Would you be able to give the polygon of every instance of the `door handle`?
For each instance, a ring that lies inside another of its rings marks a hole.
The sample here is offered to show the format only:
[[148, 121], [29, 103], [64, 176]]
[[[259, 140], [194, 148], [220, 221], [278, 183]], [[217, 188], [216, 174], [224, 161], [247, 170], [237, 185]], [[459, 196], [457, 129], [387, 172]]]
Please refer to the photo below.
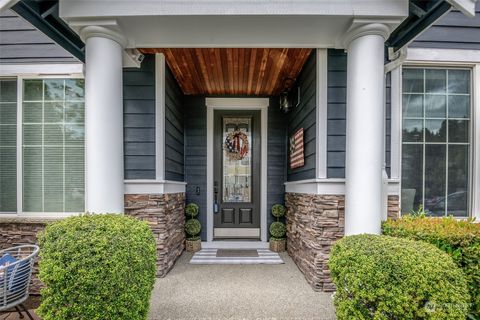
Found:
[[215, 181], [214, 184], [214, 212], [215, 214], [219, 212], [218, 195], [218, 181]]

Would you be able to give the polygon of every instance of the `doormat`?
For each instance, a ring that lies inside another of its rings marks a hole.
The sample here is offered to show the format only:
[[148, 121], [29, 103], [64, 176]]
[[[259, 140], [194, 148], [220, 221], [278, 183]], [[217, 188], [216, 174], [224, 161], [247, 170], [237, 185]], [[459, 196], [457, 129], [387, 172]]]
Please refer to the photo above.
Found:
[[[200, 251], [196, 252], [190, 261], [190, 264], [211, 265], [217, 264], [222, 265], [237, 265], [274, 264], [283, 264], [284, 262], [278, 254], [267, 249], [239, 250], [227, 249], [229, 250], [219, 249], [203, 249]], [[257, 256], [253, 255], [252, 251], [257, 251]]]
[[238, 257], [258, 257], [258, 251], [254, 249], [218, 249], [216, 253], [216, 257], [224, 257], [228, 258], [229, 257], [233, 258]]

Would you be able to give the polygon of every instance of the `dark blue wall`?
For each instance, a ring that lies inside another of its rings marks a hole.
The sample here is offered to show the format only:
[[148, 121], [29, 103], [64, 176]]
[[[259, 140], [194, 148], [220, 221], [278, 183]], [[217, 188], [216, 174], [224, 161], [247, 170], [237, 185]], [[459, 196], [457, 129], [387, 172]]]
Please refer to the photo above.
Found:
[[327, 81], [328, 85], [327, 96], [327, 104], [328, 102], [327, 112], [327, 178], [345, 178], [345, 154], [346, 132], [346, 94], [347, 72], [347, 54], [342, 50], [334, 50], [328, 49], [327, 70], [328, 70]]
[[[207, 178], [206, 174], [207, 166], [207, 125], [205, 97], [186, 96], [184, 100], [185, 134], [185, 181], [187, 182], [186, 199], [186, 203], [194, 202], [198, 204], [200, 209], [198, 218], [202, 225], [201, 237], [203, 241], [207, 239], [206, 221], [207, 207], [206, 204], [206, 182]], [[196, 193], [198, 187], [199, 194]]]
[[141, 68], [124, 68], [123, 74], [124, 122], [124, 165], [125, 179], [155, 179], [156, 176], [155, 171], [155, 59], [154, 55], [147, 55], [142, 63]]
[[[139, 68], [124, 68], [123, 76], [124, 80], [124, 139], [125, 179], [156, 179], [155, 164], [155, 55], [147, 55]], [[165, 87], [165, 180], [184, 181], [184, 108], [183, 103], [184, 95], [167, 65], [166, 70]]]
[[0, 64], [15, 64], [28, 63], [32, 64], [39, 63], [79, 63], [79, 61], [68, 52], [45, 35], [28, 22], [9, 9], [0, 14]]
[[[346, 98], [347, 76], [347, 54], [342, 50], [328, 49], [328, 93], [327, 100], [328, 104], [327, 145], [327, 178], [345, 178], [346, 136]], [[390, 170], [391, 130], [391, 84], [390, 73], [386, 78], [386, 116], [385, 120], [386, 130], [386, 145], [385, 151], [387, 172], [390, 176]]]
[[456, 10], [452, 11], [442, 18], [425, 32], [418, 37], [409, 47], [437, 48], [460, 49], [473, 49], [480, 50], [480, 1], [476, 1], [476, 16], [473, 18], [468, 18], [462, 13]]
[[171, 71], [167, 65], [165, 75], [165, 159], [165, 180], [184, 181], [184, 108], [183, 104], [184, 96]]
[[300, 87], [300, 91], [301, 97], [299, 106], [293, 109], [288, 115], [287, 136], [290, 137], [300, 128], [304, 128], [304, 149], [305, 165], [299, 168], [291, 169], [289, 159], [286, 164], [288, 166], [287, 173], [287, 181], [295, 181], [315, 178], [316, 174], [316, 85], [316, 51], [313, 50], [297, 79], [296, 85]]
[[267, 163], [267, 198], [268, 226], [273, 221], [274, 217], [270, 214], [270, 210], [273, 205], [277, 203], [284, 204], [285, 189], [284, 184], [286, 180], [287, 152], [287, 143], [286, 135], [287, 115], [281, 112], [279, 105], [279, 98], [277, 97], [270, 98], [270, 103], [268, 111], [268, 139], [267, 152], [268, 156]]

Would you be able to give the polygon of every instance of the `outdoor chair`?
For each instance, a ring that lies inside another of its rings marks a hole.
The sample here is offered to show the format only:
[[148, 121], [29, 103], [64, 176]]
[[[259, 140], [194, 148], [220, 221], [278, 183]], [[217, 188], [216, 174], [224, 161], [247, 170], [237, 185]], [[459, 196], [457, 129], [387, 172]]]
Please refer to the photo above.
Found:
[[28, 315], [29, 319], [33, 320], [32, 316], [23, 304], [27, 299], [29, 295], [29, 286], [35, 258], [39, 251], [39, 247], [35, 245], [19, 245], [8, 249], [0, 250], [0, 314], [10, 313], [15, 311], [19, 313], [19, 318], [24, 318], [22, 311]]

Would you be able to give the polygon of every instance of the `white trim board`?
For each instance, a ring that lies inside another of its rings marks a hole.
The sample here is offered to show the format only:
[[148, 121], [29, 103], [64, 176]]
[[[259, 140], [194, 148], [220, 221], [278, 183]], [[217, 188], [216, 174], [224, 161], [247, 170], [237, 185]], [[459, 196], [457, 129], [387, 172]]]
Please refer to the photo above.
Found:
[[472, 216], [480, 220], [480, 63], [473, 68], [472, 73], [473, 90], [472, 91], [473, 100], [472, 115], [471, 119], [472, 119], [473, 136], [471, 142], [473, 158], [472, 173], [473, 180], [472, 187]]
[[454, 64], [458, 63], [465, 64], [480, 63], [480, 50], [447, 49], [416, 48], [408, 48], [407, 53], [407, 57], [405, 63], [413, 63], [417, 62], [422, 63], [441, 63]]
[[206, 241], [202, 241], [202, 248], [206, 248], [207, 249], [211, 248], [222, 249], [229, 249], [233, 248], [238, 249], [264, 249], [269, 247], [269, 243], [265, 241]]
[[124, 180], [124, 194], [161, 194], [182, 193], [186, 193], [186, 187], [187, 183], [183, 182], [163, 180]]
[[157, 53], [155, 56], [155, 124], [155, 164], [156, 180], [163, 181], [165, 176], [165, 100], [165, 56], [161, 53]]
[[[213, 157], [214, 153], [213, 147], [214, 113], [215, 110], [261, 110], [261, 158], [260, 207], [261, 221], [260, 225], [261, 241], [267, 242], [267, 149], [268, 127], [268, 114], [269, 98], [206, 98], [207, 118], [207, 190], [206, 194], [207, 200], [207, 243], [212, 243], [216, 244], [220, 241], [213, 241], [213, 231], [214, 227], [213, 218], [213, 196], [213, 185], [214, 161]], [[235, 242], [231, 247], [237, 247], [238, 242]], [[256, 242], [248, 242], [252, 244]]]
[[328, 124], [328, 98], [327, 100], [328, 92], [328, 49], [316, 49], [316, 77], [317, 81], [316, 100], [316, 178], [321, 179], [327, 178], [327, 142], [328, 136], [327, 132]]
[[73, 76], [83, 76], [84, 69], [84, 65], [80, 63], [75, 64], [11, 64], [13, 65], [6, 64], [0, 66], [0, 77], [19, 76], [50, 76], [54, 75], [58, 77]]
[[[296, 181], [286, 182], [285, 185], [285, 192], [289, 193], [318, 194], [319, 195], [345, 195], [345, 179], [340, 178], [336, 179], [312, 179]], [[388, 180], [388, 195], [400, 195], [400, 180]]]

